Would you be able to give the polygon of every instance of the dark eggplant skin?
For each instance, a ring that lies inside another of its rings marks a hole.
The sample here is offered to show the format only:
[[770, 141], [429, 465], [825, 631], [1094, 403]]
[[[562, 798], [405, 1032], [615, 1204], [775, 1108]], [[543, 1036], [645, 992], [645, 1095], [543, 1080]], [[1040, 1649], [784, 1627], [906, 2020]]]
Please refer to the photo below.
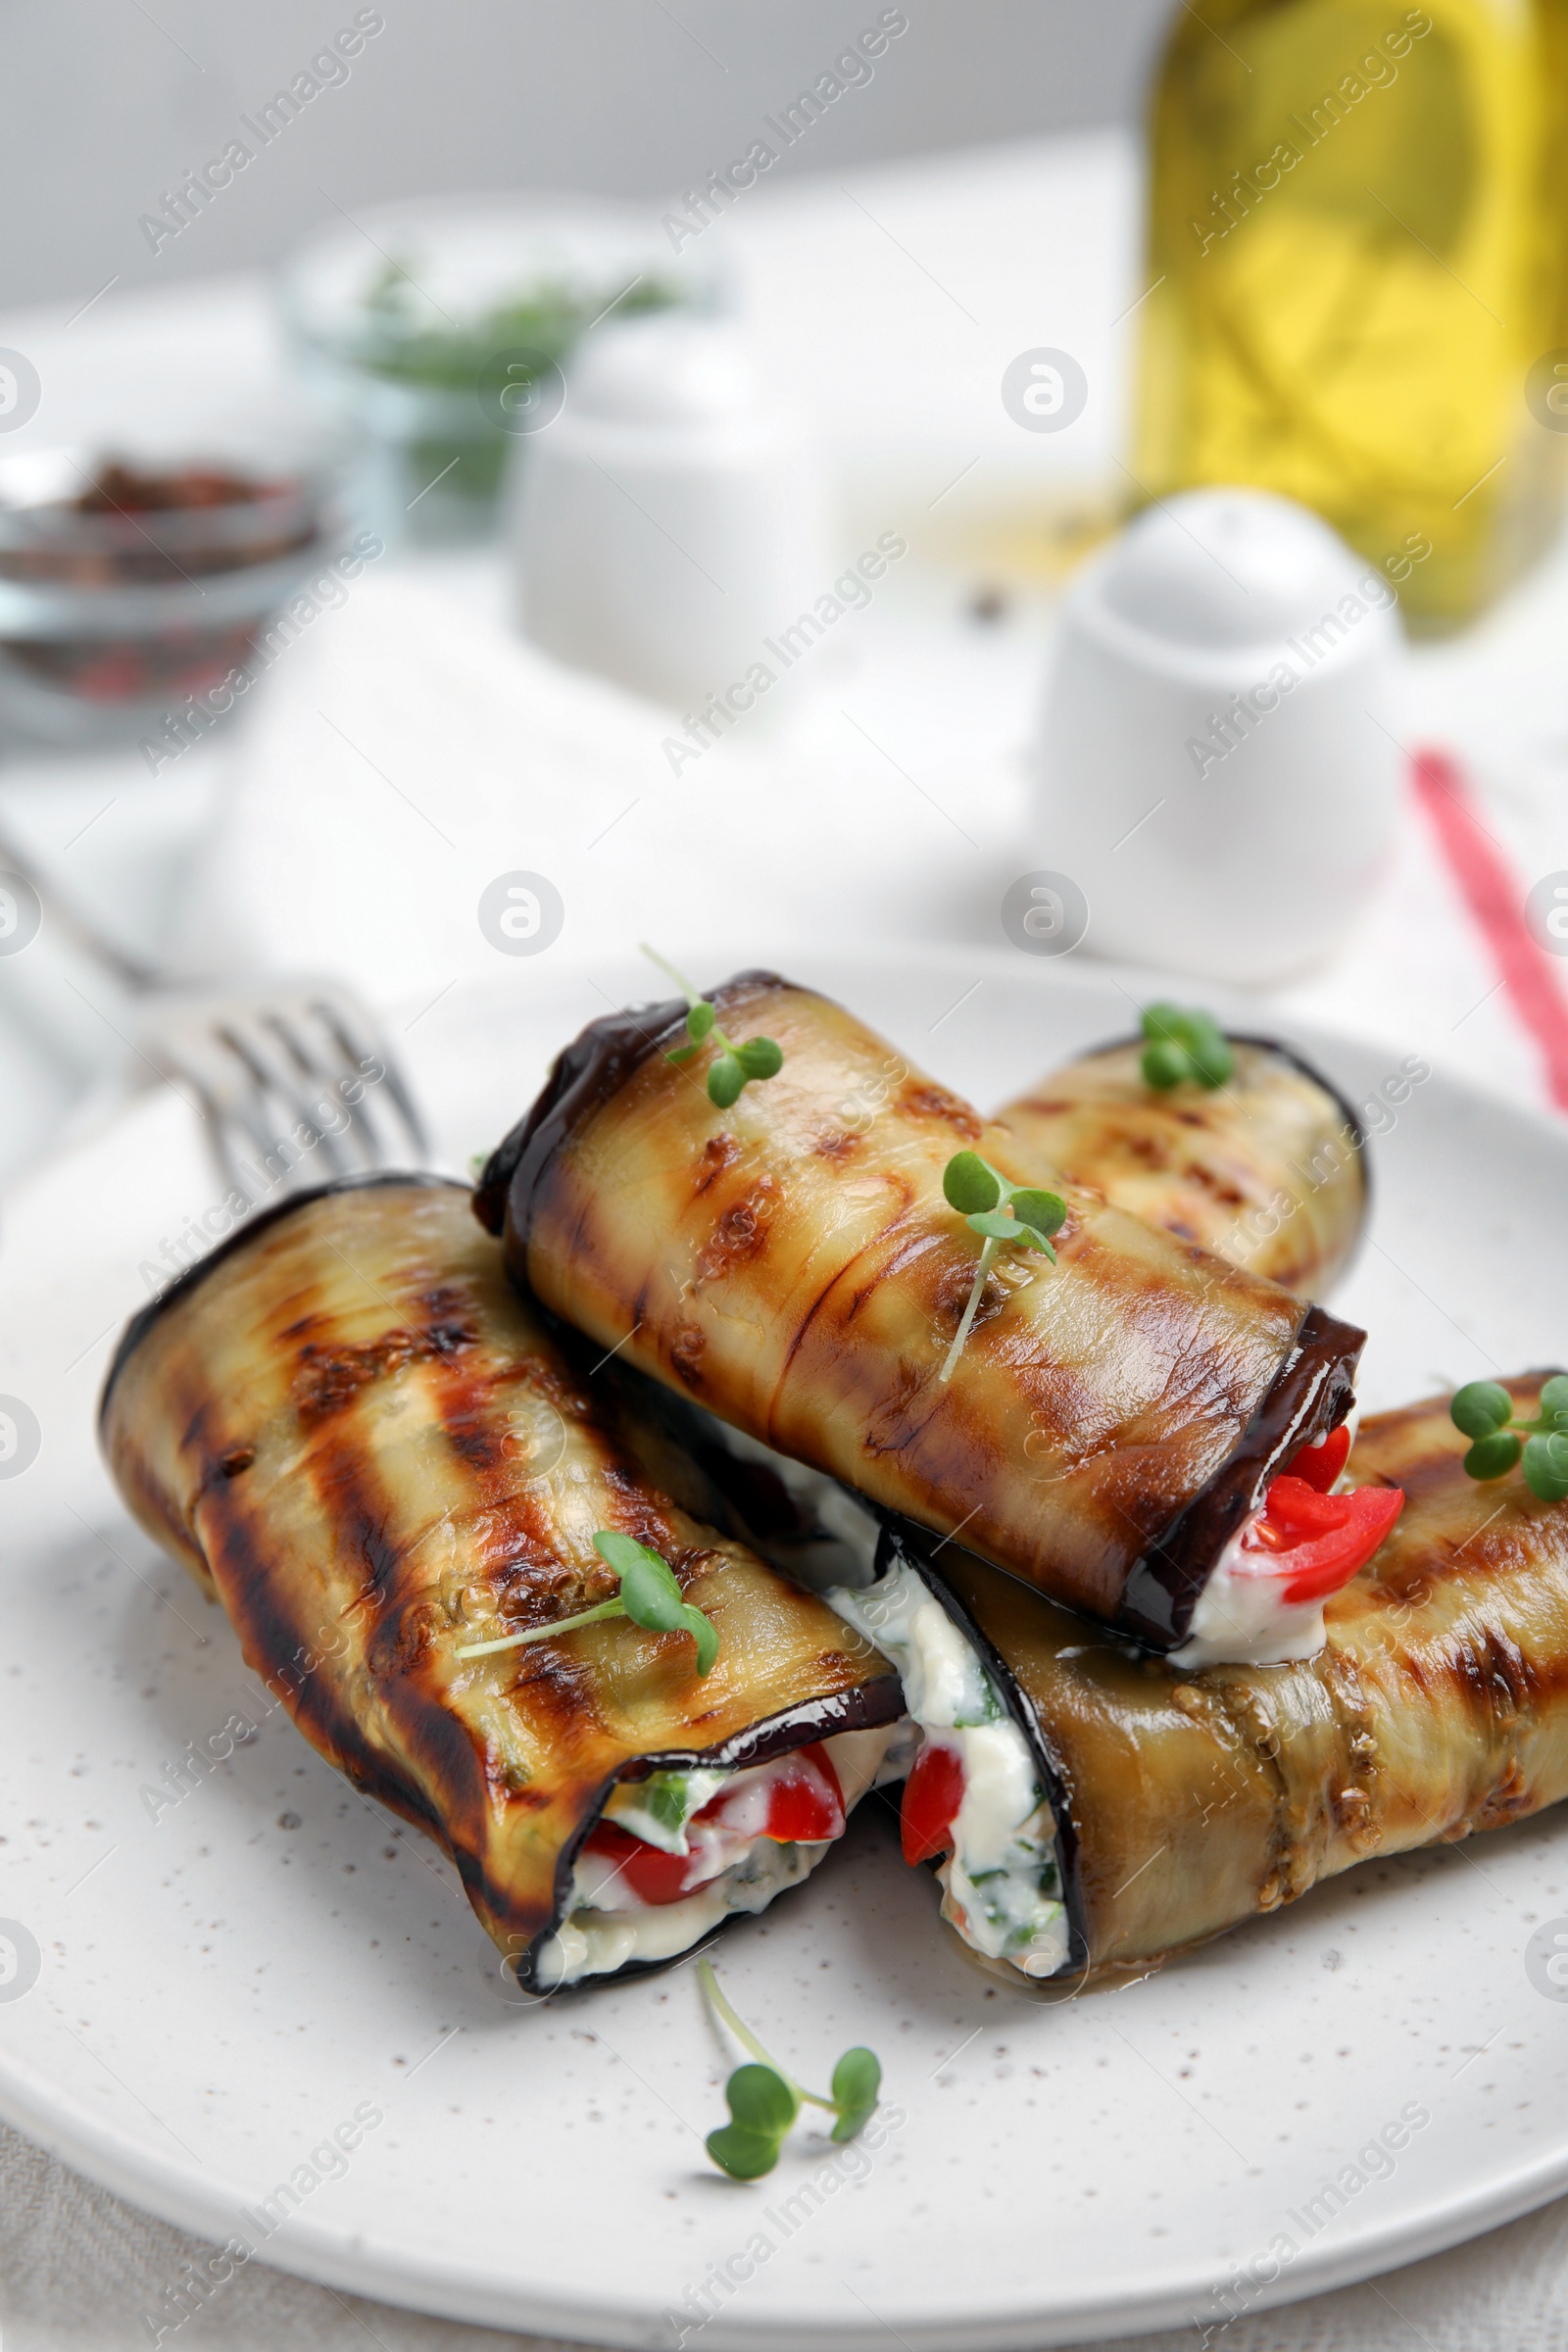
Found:
[[1190, 1081], [1167, 1091], [1152, 1088], [1142, 1078], [1143, 1038], [1124, 1039], [1080, 1056], [1041, 1080], [999, 1111], [1035, 1182], [1049, 1186], [1060, 1177], [1177, 1236], [1312, 1300], [1322, 1298], [1348, 1268], [1364, 1229], [1371, 1193], [1365, 1134], [1355, 1109], [1310, 1062], [1275, 1039], [1233, 1036], [1234, 1075], [1216, 1090]]
[[[121, 1345], [103, 1396], [102, 1443], [121, 1493], [139, 1523], [226, 1609], [248, 1664], [276, 1690], [305, 1737], [357, 1786], [428, 1833], [454, 1858], [475, 1912], [527, 1987], [570, 1890], [572, 1859], [615, 1785], [661, 1767], [756, 1763], [820, 1738], [896, 1721], [903, 1693], [887, 1660], [751, 1551], [696, 1520], [669, 1488], [698, 1499], [702, 1483], [666, 1440], [634, 1424], [567, 1359], [505, 1278], [499, 1247], [474, 1222], [467, 1189], [431, 1177], [350, 1181], [298, 1199], [243, 1228], [134, 1320]], [[616, 1580], [591, 1546], [598, 1528], [619, 1529], [658, 1549], [720, 1633], [717, 1664], [700, 1681], [690, 1641], [612, 1620], [486, 1659], [459, 1660], [457, 1647], [613, 1597]]]
[[708, 1102], [703, 1060], [678, 1068], [666, 1056], [684, 1041], [684, 1004], [648, 1006], [594, 1023], [562, 1054], [538, 1102], [493, 1155], [476, 1192], [476, 1213], [504, 1238], [512, 1276], [562, 1319], [750, 1435], [945, 1537], [960, 1529], [974, 1549], [1059, 1600], [1114, 1623], [1158, 1649], [1177, 1646], [1223, 1546], [1293, 1453], [1346, 1417], [1364, 1335], [1282, 1290], [1071, 1187], [1054, 1267], [1037, 1253], [1010, 1250], [997, 1263], [953, 1380], [938, 1375], [972, 1281], [980, 1243], [942, 1196], [943, 1167], [957, 1150], [976, 1150], [1016, 1182], [1031, 1181], [1006, 1131], [903, 1061], [848, 1011], [770, 973], [744, 973], [711, 994], [721, 1027], [737, 1042], [764, 1033], [783, 1048], [783, 1069], [721, 1112]]
[[[1134, 1649], [953, 1544], [936, 1549], [905, 1531], [904, 1549], [982, 1654], [1030, 1740], [1058, 1823], [1073, 1953], [1064, 1976], [1092, 1983], [1126, 1976], [1284, 1904], [1361, 1860], [1457, 1839], [1524, 1817], [1568, 1796], [1568, 1505], [1540, 1502], [1517, 1475], [1482, 1486], [1462, 1471], [1465, 1447], [1443, 1396], [1364, 1421], [1348, 1465], [1357, 1484], [1401, 1486], [1408, 1497], [1399, 1521], [1367, 1568], [1327, 1603], [1325, 1648], [1298, 1664], [1184, 1670]], [[1521, 1412], [1534, 1413], [1544, 1370], [1505, 1382]], [[996, 1981], [1030, 1989], [1006, 1963], [981, 1962]]]

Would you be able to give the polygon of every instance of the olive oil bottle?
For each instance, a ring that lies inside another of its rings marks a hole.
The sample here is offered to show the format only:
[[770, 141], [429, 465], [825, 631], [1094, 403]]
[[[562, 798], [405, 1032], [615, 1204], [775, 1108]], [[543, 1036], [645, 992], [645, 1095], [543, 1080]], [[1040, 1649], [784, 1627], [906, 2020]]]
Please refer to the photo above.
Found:
[[1393, 579], [1415, 625], [1449, 627], [1477, 612], [1538, 553], [1555, 526], [1568, 419], [1568, 0], [1200, 0], [1177, 11], [1152, 99], [1150, 292], [1143, 313], [1137, 478], [1148, 497], [1196, 485], [1241, 482], [1276, 490], [1314, 509]]

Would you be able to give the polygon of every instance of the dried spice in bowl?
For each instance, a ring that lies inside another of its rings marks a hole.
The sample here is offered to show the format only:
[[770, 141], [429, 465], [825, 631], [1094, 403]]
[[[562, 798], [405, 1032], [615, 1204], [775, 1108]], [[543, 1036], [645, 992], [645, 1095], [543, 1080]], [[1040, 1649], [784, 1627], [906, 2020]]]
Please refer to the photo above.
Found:
[[208, 687], [247, 661], [259, 628], [284, 600], [323, 540], [323, 492], [319, 476], [307, 468], [242, 467], [211, 462], [152, 466], [114, 457], [91, 463], [78, 451], [23, 452], [0, 466], [0, 679], [14, 718], [55, 738], [91, 729], [92, 714], [139, 713]]

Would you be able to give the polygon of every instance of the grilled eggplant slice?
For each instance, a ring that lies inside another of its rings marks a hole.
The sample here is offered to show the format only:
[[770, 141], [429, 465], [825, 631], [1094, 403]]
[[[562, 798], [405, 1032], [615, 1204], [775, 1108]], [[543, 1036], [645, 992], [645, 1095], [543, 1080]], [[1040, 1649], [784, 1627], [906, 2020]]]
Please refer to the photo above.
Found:
[[[1327, 1644], [1312, 1660], [1264, 1668], [1210, 1667], [1193, 1674], [1132, 1649], [953, 1544], [938, 1553], [918, 1535], [884, 1547], [882, 1584], [836, 1599], [859, 1625], [883, 1625], [898, 1656], [899, 1575], [916, 1577], [989, 1679], [1004, 1721], [1029, 1743], [1039, 1794], [1056, 1830], [1053, 1880], [1066, 1913], [1054, 1941], [1048, 1929], [1003, 1952], [977, 1908], [964, 1936], [1000, 1978], [1102, 1979], [1136, 1970], [1287, 1902], [1360, 1860], [1454, 1839], [1524, 1817], [1568, 1795], [1568, 1504], [1542, 1503], [1519, 1479], [1478, 1486], [1460, 1466], [1469, 1442], [1450, 1425], [1446, 1395], [1364, 1422], [1350, 1462], [1353, 1476], [1405, 1490], [1405, 1512], [1369, 1566], [1327, 1603]], [[1505, 1383], [1522, 1413], [1535, 1413], [1544, 1371]], [[938, 1709], [934, 1744], [959, 1745]], [[946, 1916], [958, 1918], [948, 1863]], [[907, 1784], [906, 1808], [921, 1783], [919, 1758]], [[933, 1826], [916, 1797], [914, 1830]]]
[[817, 995], [765, 973], [746, 973], [713, 993], [719, 1022], [737, 1043], [762, 1032], [783, 1048], [783, 1069], [716, 1111], [702, 1085], [703, 1064], [672, 1066], [667, 1052], [685, 1043], [685, 1005], [671, 1003], [594, 1023], [561, 1057], [539, 1101], [491, 1159], [475, 1200], [482, 1219], [505, 1236], [509, 1271], [562, 1317], [755, 1439], [973, 1548], [1047, 1592], [1167, 1649], [1182, 1644], [1206, 1582], [1283, 1466], [1346, 1419], [1363, 1335], [1270, 1284], [1074, 1189], [1054, 1264], [1022, 1250], [1000, 1258], [954, 1378], [938, 1377], [974, 1277], [980, 1243], [943, 1198], [943, 1168], [956, 1152], [976, 1149], [1014, 1182], [1030, 1181], [1008, 1134], [899, 1058], [854, 1016]]
[[[476, 1914], [529, 1988], [672, 1956], [736, 1909], [756, 1909], [820, 1860], [832, 1834], [832, 1777], [847, 1808], [879, 1772], [903, 1699], [890, 1665], [820, 1602], [690, 1514], [668, 1490], [696, 1481], [667, 1440], [638, 1428], [573, 1367], [505, 1279], [499, 1247], [474, 1222], [466, 1190], [432, 1178], [391, 1177], [329, 1187], [249, 1225], [134, 1320], [106, 1386], [102, 1438], [115, 1478], [135, 1517], [227, 1610], [249, 1664], [280, 1693], [305, 1737], [357, 1785], [430, 1834], [454, 1857]], [[720, 1636], [717, 1662], [699, 1680], [692, 1640], [612, 1619], [490, 1656], [461, 1658], [460, 1648], [614, 1597], [617, 1583], [592, 1543], [597, 1530], [618, 1531], [659, 1551]], [[791, 1780], [790, 1837], [775, 1828], [779, 1775]], [[702, 1836], [686, 1816], [703, 1799]]]
[[1308, 1298], [1322, 1298], [1346, 1270], [1359, 1242], [1369, 1201], [1364, 1131], [1352, 1106], [1308, 1062], [1275, 1040], [1235, 1037], [1233, 1076], [1216, 1090], [1190, 1081], [1168, 1090], [1152, 1089], [1142, 1077], [1143, 1039], [1119, 1042], [1080, 1057], [1051, 1074], [997, 1114], [1014, 1138], [1014, 1152], [1035, 1184], [1053, 1185], [1061, 1177], [1155, 1226]]

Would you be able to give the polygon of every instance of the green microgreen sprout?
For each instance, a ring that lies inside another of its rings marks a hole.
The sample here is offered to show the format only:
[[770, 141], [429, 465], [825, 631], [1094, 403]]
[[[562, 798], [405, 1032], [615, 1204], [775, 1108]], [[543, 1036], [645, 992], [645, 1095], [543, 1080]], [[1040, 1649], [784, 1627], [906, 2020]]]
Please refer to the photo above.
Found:
[[836, 2117], [831, 2135], [840, 2144], [856, 2137], [876, 2110], [881, 2082], [880, 2063], [870, 2050], [856, 2046], [843, 2054], [834, 2069], [829, 2097], [807, 2091], [780, 2068], [735, 2011], [721, 1990], [710, 1963], [704, 1957], [698, 1961], [698, 1979], [711, 2007], [755, 2061], [735, 2069], [725, 2086], [731, 2121], [709, 2134], [705, 2144], [714, 2164], [733, 2179], [750, 2181], [774, 2170], [785, 2139], [804, 2102], [826, 2110]]
[[1211, 1015], [1199, 1008], [1186, 1009], [1162, 1002], [1146, 1007], [1141, 1016], [1141, 1030], [1147, 1042], [1141, 1058], [1141, 1072], [1147, 1086], [1165, 1092], [1188, 1080], [1213, 1091], [1227, 1083], [1235, 1072], [1233, 1047]]
[[619, 1595], [562, 1619], [456, 1649], [459, 1660], [489, 1655], [557, 1637], [581, 1626], [622, 1617], [650, 1631], [690, 1634], [696, 1644], [698, 1677], [706, 1677], [715, 1661], [719, 1645], [717, 1631], [706, 1613], [685, 1601], [680, 1585], [665, 1560], [655, 1550], [618, 1532], [600, 1529], [593, 1538], [595, 1549], [619, 1578]]
[[967, 1225], [985, 1240], [970, 1295], [940, 1373], [940, 1382], [948, 1383], [960, 1356], [995, 1258], [1004, 1247], [1023, 1247], [1043, 1253], [1054, 1263], [1056, 1254], [1049, 1237], [1057, 1231], [1067, 1216], [1066, 1202], [1056, 1194], [1033, 1187], [1013, 1185], [975, 1152], [964, 1151], [955, 1154], [944, 1169], [943, 1190], [949, 1204], [964, 1214]]
[[750, 1082], [766, 1080], [776, 1075], [783, 1062], [783, 1052], [773, 1040], [761, 1036], [734, 1045], [717, 1026], [712, 1002], [698, 996], [684, 976], [656, 951], [644, 944], [641, 951], [679, 987], [688, 1004], [686, 1027], [690, 1044], [665, 1054], [664, 1059], [680, 1066], [690, 1061], [707, 1043], [719, 1049], [708, 1070], [706, 1083], [709, 1100], [718, 1109], [728, 1109]]
[[1522, 1458], [1524, 1481], [1539, 1498], [1549, 1503], [1568, 1499], [1568, 1375], [1558, 1374], [1545, 1381], [1541, 1392], [1537, 1419], [1516, 1418], [1512, 1396], [1499, 1383], [1475, 1381], [1460, 1388], [1450, 1402], [1450, 1418], [1456, 1428], [1473, 1441], [1463, 1459], [1463, 1468], [1472, 1479], [1486, 1483], [1506, 1476]]

